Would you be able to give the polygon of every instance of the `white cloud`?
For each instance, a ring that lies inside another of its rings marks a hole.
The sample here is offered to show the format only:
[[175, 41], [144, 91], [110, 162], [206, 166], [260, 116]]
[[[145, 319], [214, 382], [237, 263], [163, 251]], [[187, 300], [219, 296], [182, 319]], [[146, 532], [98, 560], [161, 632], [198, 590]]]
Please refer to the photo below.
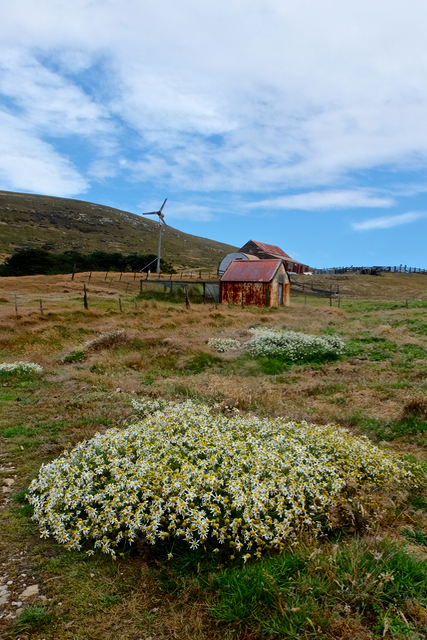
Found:
[[87, 191], [88, 186], [87, 181], [72, 165], [68, 160], [55, 151], [52, 145], [42, 141], [25, 129], [17, 119], [0, 111], [0, 183], [2, 188], [8, 190], [15, 190], [49, 194], [59, 196], [69, 196]]
[[427, 214], [423, 212], [407, 212], [407, 213], [390, 216], [379, 217], [352, 224], [353, 228], [358, 231], [363, 231], [375, 229], [387, 229], [392, 227], [410, 223], [426, 217]]
[[360, 190], [335, 190], [333, 191], [322, 191], [310, 192], [253, 202], [247, 205], [250, 208], [256, 208], [293, 209], [312, 211], [313, 210], [359, 208], [370, 208], [389, 207], [393, 205], [394, 201], [392, 198], [375, 196], [368, 191]]
[[[179, 189], [253, 191], [328, 186], [336, 196], [298, 194], [293, 206], [318, 208], [324, 198], [324, 208], [346, 206], [389, 206], [387, 198], [354, 191], [353, 205], [351, 190], [336, 190], [345, 175], [375, 168], [424, 168], [427, 163], [427, 129], [424, 122], [427, 103], [425, 36], [427, 6], [423, 0], [389, 0], [385, 11], [383, 0], [360, 0], [355, 4], [338, 0], [218, 0], [214, 3], [201, 3], [196, 0], [159, 0], [155, 3], [142, 3], [137, 0], [76, 0], [71, 4], [48, 0], [15, 0], [0, 7], [0, 39], [7, 51], [16, 52], [3, 57], [3, 91], [22, 112], [21, 116], [41, 138], [47, 133], [59, 137], [78, 135], [92, 144], [101, 146], [100, 155], [128, 155], [127, 169], [132, 178], [150, 180]], [[100, 57], [109, 63], [101, 68], [96, 67]], [[43, 59], [51, 61], [48, 69], [40, 63]]]

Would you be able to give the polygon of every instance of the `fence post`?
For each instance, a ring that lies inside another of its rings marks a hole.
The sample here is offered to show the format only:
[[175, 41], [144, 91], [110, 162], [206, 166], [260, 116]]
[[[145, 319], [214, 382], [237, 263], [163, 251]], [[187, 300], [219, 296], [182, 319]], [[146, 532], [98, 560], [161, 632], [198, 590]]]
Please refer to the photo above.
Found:
[[87, 309], [88, 309], [87, 294], [86, 288], [86, 284], [84, 284], [84, 308]]
[[90, 282], [92, 274], [92, 270], [89, 275], [89, 282]]
[[16, 292], [14, 292], [14, 296], [15, 310], [15, 314], [17, 318], [18, 315], [17, 298]]
[[120, 296], [118, 297], [120, 312], [122, 312], [122, 304]]
[[121, 271], [119, 281], [121, 281], [122, 277], [122, 273]]
[[43, 314], [42, 300], [41, 298], [39, 302], [40, 304], [40, 313]]
[[104, 280], [106, 280], [109, 272], [109, 269], [107, 269]]
[[186, 287], [186, 293], [185, 298], [186, 308], [190, 308], [189, 291], [188, 284]]

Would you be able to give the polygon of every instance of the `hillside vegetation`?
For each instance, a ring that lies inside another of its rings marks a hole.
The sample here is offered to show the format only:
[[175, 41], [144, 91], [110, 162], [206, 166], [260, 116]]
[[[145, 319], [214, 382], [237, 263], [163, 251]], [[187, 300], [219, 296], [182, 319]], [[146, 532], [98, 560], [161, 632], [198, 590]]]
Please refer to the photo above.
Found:
[[[57, 253], [73, 250], [86, 254], [96, 251], [112, 252], [144, 254], [157, 253], [158, 237], [158, 225], [156, 220], [105, 206], [78, 200], [39, 195], [0, 191], [0, 258], [4, 259], [19, 249], [40, 248]], [[224, 255], [236, 249], [234, 246], [187, 234], [168, 225], [163, 227], [162, 236], [162, 257], [176, 267], [215, 268]]]
[[[329, 301], [291, 292], [291, 307], [267, 309], [203, 303], [195, 277], [188, 308], [178, 290], [171, 295], [153, 278], [139, 296], [139, 282], [131, 273], [106, 275], [90, 274], [2, 278], [4, 289], [0, 302], [0, 391], [0, 530], [0, 584], [6, 603], [0, 609], [0, 634], [6, 639], [26, 638], [112, 640], [266, 640], [283, 639], [337, 640], [424, 639], [427, 631], [427, 325], [426, 275], [389, 274], [383, 278], [356, 275], [345, 281], [347, 299]], [[276, 335], [293, 332], [343, 346], [335, 354], [317, 353], [314, 361], [285, 359], [282, 351], [261, 353], [251, 348], [253, 337]], [[101, 549], [91, 536], [96, 526], [104, 527]], [[76, 531], [81, 533], [81, 548], [66, 549]], [[89, 308], [83, 309], [83, 285], [87, 285]], [[25, 497], [31, 482], [32, 504]], [[150, 533], [160, 539], [149, 545]], [[116, 561], [105, 553], [115, 551]]]

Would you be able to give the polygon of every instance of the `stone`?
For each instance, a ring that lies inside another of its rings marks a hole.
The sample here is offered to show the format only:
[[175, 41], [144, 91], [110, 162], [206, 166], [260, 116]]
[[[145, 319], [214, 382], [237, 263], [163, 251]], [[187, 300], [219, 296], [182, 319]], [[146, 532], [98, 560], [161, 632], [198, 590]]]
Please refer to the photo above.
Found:
[[39, 587], [36, 583], [36, 585], [31, 585], [26, 588], [20, 595], [21, 598], [28, 598], [32, 596], [38, 595], [39, 591]]
[[10, 486], [14, 484], [15, 482], [16, 481], [12, 478], [6, 478], [3, 480], [3, 484], [7, 486]]

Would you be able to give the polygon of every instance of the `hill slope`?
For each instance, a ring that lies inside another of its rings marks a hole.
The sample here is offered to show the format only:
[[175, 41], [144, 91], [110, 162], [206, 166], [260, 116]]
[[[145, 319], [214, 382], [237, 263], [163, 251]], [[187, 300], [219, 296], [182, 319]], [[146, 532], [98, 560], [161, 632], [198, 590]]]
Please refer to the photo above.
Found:
[[[157, 254], [158, 234], [158, 225], [155, 220], [105, 206], [78, 200], [47, 196], [0, 191], [0, 255], [2, 260], [16, 250], [22, 248], [43, 248], [56, 253], [72, 249], [86, 254], [96, 250], [111, 252], [147, 254], [152, 253]], [[223, 256], [236, 248], [230, 245], [184, 233], [169, 226], [164, 226], [162, 236], [162, 257], [179, 267], [216, 267]]]

